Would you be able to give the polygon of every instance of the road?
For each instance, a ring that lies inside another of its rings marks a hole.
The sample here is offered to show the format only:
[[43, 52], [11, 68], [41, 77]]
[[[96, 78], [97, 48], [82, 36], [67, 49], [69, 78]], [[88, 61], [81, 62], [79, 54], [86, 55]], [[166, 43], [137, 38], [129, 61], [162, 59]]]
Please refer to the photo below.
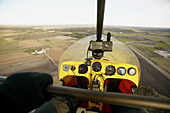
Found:
[[146, 85], [151, 87], [155, 89], [159, 94], [164, 95], [170, 97], [170, 80], [167, 78], [161, 73], [151, 65], [145, 60], [142, 57], [135, 53], [140, 63], [141, 67], [141, 75], [140, 84]]

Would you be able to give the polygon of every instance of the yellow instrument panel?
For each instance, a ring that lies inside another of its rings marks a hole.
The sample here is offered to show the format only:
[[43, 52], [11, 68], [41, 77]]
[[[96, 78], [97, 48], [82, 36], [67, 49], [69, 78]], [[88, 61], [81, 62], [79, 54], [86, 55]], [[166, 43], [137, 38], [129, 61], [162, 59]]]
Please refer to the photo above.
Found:
[[[60, 69], [59, 75], [59, 79], [62, 80], [64, 77], [69, 76], [82, 76], [88, 78], [90, 82], [96, 75], [100, 76], [105, 80], [109, 78], [120, 79], [126, 79], [131, 81], [136, 84], [137, 87], [139, 83], [139, 73], [137, 66], [129, 64], [119, 63], [115, 64], [108, 62], [110, 61], [100, 60], [92, 59], [90, 60], [85, 60], [84, 62], [74, 61], [70, 61], [62, 62]], [[100, 80], [100, 77], [99, 78]]]
[[[127, 91], [125, 93], [130, 90], [131, 90], [131, 85], [135, 85], [138, 87], [139, 82], [140, 78], [140, 65], [138, 60], [134, 53], [125, 45], [117, 40], [113, 38], [111, 40], [113, 43], [112, 52], [105, 52], [102, 58], [100, 59], [94, 59], [92, 56], [92, 52], [88, 51], [89, 43], [91, 40], [95, 40], [97, 36], [93, 35], [82, 39], [78, 41], [73, 44], [65, 51], [60, 59], [59, 68], [58, 67], [59, 73], [59, 80], [63, 81], [63, 85], [67, 86], [84, 88], [86, 89], [98, 91], [109, 91], [108, 89], [110, 88], [119, 87], [122, 92]], [[102, 111], [103, 107], [104, 104], [100, 102], [96, 103], [94, 103], [90, 101], [88, 101], [88, 108], [90, 109], [94, 106], [98, 108]], [[113, 83], [117, 84], [116, 83], [115, 81], [121, 81], [119, 86], [113, 86]], [[106, 38], [105, 34], [102, 38], [102, 40], [106, 39]]]

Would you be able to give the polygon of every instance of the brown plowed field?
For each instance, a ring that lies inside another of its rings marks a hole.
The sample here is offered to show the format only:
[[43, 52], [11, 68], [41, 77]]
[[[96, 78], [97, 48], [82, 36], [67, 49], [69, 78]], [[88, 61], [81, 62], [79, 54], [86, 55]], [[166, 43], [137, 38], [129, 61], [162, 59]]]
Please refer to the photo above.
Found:
[[25, 52], [13, 52], [15, 53], [4, 54], [0, 55], [0, 62], [7, 62], [12, 60], [16, 60], [22, 57], [29, 57], [34, 56], [30, 54]]
[[[0, 64], [0, 75], [8, 76], [9, 75], [14, 73], [23, 72], [37, 72], [48, 73], [52, 75], [53, 76], [58, 75], [58, 67], [55, 66], [51, 61], [45, 54], [39, 55], [33, 55], [29, 53], [23, 52], [14, 52], [16, 53], [12, 53], [1, 55], [0, 56], [1, 61]], [[56, 63], [57, 65], [59, 62], [59, 60], [64, 51], [70, 44], [61, 44], [59, 45], [54, 47], [47, 50], [47, 52], [49, 55]]]

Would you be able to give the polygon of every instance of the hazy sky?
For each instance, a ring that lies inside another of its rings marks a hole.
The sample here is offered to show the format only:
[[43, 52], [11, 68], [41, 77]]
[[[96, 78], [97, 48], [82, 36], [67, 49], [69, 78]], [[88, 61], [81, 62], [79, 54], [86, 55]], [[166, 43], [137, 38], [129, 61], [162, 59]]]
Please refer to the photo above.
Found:
[[[97, 0], [0, 0], [0, 24], [24, 25], [28, 25], [32, 24], [37, 25], [52, 25], [85, 24], [96, 25], [96, 16]], [[111, 25], [136, 26], [159, 27], [166, 27], [170, 28], [170, 0], [106, 0], [105, 13], [104, 25]]]

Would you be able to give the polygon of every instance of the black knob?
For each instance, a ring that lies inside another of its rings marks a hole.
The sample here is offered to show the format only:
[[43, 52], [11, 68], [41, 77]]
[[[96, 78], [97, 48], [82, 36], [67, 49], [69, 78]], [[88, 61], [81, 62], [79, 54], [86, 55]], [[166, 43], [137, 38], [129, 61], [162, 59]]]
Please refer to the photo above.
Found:
[[107, 41], [110, 41], [111, 33], [109, 31], [107, 34]]
[[71, 70], [73, 71], [77, 68], [75, 66], [71, 66]]

